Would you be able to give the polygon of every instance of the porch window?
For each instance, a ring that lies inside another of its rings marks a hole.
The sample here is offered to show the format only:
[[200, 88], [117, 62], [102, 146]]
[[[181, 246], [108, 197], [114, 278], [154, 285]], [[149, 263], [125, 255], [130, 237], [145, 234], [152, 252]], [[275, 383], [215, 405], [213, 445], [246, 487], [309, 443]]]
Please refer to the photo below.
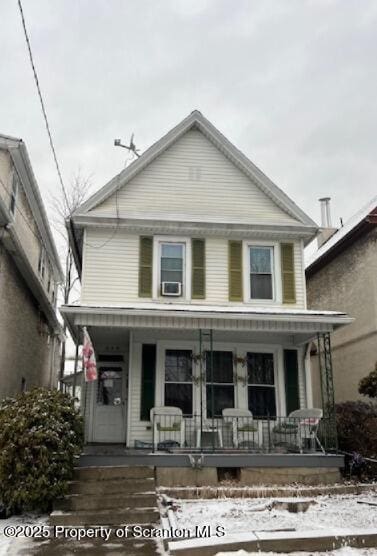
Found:
[[182, 296], [184, 279], [184, 268], [185, 246], [183, 243], [172, 243], [161, 243], [160, 270], [160, 275], [161, 295], [174, 296]]
[[122, 398], [122, 368], [116, 367], [100, 367], [98, 375], [98, 390], [97, 403], [101, 405], [108, 405], [112, 406], [121, 404]]
[[273, 249], [272, 247], [256, 246], [249, 247], [250, 265], [250, 299], [273, 299]]
[[166, 350], [165, 357], [165, 406], [179, 407], [185, 416], [191, 416], [193, 411], [193, 395], [192, 372], [192, 350]]
[[[206, 392], [207, 414], [207, 418], [218, 417], [222, 417], [222, 410], [226, 408], [233, 408], [235, 400], [234, 394], [233, 363], [233, 353], [229, 351], [213, 351], [211, 356], [211, 352], [206, 352]], [[211, 363], [213, 360], [213, 373], [211, 370]], [[212, 405], [213, 403], [213, 411], [212, 412]], [[213, 387], [213, 396], [212, 394]]]
[[248, 406], [254, 417], [276, 417], [276, 392], [274, 374], [274, 359], [272, 353], [247, 353], [248, 389]]

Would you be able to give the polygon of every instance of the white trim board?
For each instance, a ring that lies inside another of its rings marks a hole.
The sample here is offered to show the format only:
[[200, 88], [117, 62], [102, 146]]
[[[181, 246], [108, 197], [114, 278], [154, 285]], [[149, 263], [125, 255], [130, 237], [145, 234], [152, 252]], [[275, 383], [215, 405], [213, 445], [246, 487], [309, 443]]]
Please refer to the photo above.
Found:
[[196, 109], [188, 116], [148, 149], [136, 160], [98, 191], [77, 209], [73, 216], [83, 215], [97, 206], [132, 179], [142, 170], [190, 129], [198, 129], [233, 163], [276, 204], [289, 215], [306, 226], [318, 229], [316, 223], [305, 213], [275, 184], [239, 150], [214, 126]]

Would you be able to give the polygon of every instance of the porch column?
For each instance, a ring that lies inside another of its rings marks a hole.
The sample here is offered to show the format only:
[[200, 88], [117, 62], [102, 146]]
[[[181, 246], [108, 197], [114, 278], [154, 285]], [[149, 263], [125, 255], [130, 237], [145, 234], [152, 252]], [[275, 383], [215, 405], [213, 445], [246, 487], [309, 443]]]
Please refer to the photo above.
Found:
[[330, 441], [329, 447], [337, 449], [337, 436], [336, 427], [335, 404], [334, 392], [333, 373], [331, 351], [331, 347], [330, 332], [317, 334], [318, 346], [318, 353], [321, 387], [322, 403], [324, 419], [326, 443]]

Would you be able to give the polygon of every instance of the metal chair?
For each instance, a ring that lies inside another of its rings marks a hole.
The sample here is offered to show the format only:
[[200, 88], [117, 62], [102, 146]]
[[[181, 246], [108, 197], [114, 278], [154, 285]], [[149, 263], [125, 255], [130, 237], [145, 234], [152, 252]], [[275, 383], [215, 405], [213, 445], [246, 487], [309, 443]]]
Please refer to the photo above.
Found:
[[[249, 445], [259, 445], [259, 425], [253, 419], [252, 412], [246, 409], [229, 408], [225, 408], [222, 412], [224, 424], [231, 424], [232, 428], [232, 432], [233, 444], [235, 448], [238, 448], [240, 444], [245, 442]], [[240, 443], [240, 439], [244, 438]], [[246, 441], [244, 440], [246, 435]]]
[[161, 442], [173, 441], [177, 441], [182, 448], [185, 442], [185, 426], [182, 411], [180, 408], [168, 406], [161, 406], [159, 407], [153, 407], [150, 411], [150, 419], [152, 423], [153, 431], [153, 442], [154, 450], [158, 450], [158, 447]]
[[309, 439], [313, 452], [317, 443], [323, 453], [325, 451], [318, 437], [318, 430], [320, 421], [323, 415], [322, 409], [318, 408], [307, 408], [305, 409], [299, 409], [290, 413], [288, 417], [274, 427], [273, 432], [274, 444], [276, 444], [278, 439], [282, 444], [294, 444], [298, 446], [300, 453], [302, 453], [305, 446], [305, 440]]

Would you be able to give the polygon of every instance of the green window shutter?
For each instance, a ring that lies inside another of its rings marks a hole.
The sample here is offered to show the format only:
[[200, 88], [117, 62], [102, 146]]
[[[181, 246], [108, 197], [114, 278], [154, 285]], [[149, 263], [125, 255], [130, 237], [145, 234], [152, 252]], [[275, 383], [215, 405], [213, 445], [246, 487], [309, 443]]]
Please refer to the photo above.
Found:
[[286, 404], [286, 411], [288, 416], [292, 411], [300, 408], [299, 395], [298, 366], [298, 355], [297, 350], [284, 350], [284, 368], [285, 382]]
[[156, 371], [156, 344], [142, 344], [142, 360], [141, 369], [142, 373], [141, 382], [140, 421], [150, 421], [150, 411], [155, 405], [155, 393]]
[[281, 244], [281, 261], [282, 281], [283, 303], [296, 303], [295, 285], [294, 262], [294, 244], [290, 243]]
[[153, 237], [140, 237], [139, 256], [139, 297], [152, 297], [152, 287], [153, 243]]
[[228, 262], [229, 284], [229, 301], [243, 301], [242, 267], [242, 241], [229, 241], [228, 246]]
[[206, 287], [205, 280], [205, 240], [201, 239], [192, 239], [192, 299], [205, 299], [205, 288]]

